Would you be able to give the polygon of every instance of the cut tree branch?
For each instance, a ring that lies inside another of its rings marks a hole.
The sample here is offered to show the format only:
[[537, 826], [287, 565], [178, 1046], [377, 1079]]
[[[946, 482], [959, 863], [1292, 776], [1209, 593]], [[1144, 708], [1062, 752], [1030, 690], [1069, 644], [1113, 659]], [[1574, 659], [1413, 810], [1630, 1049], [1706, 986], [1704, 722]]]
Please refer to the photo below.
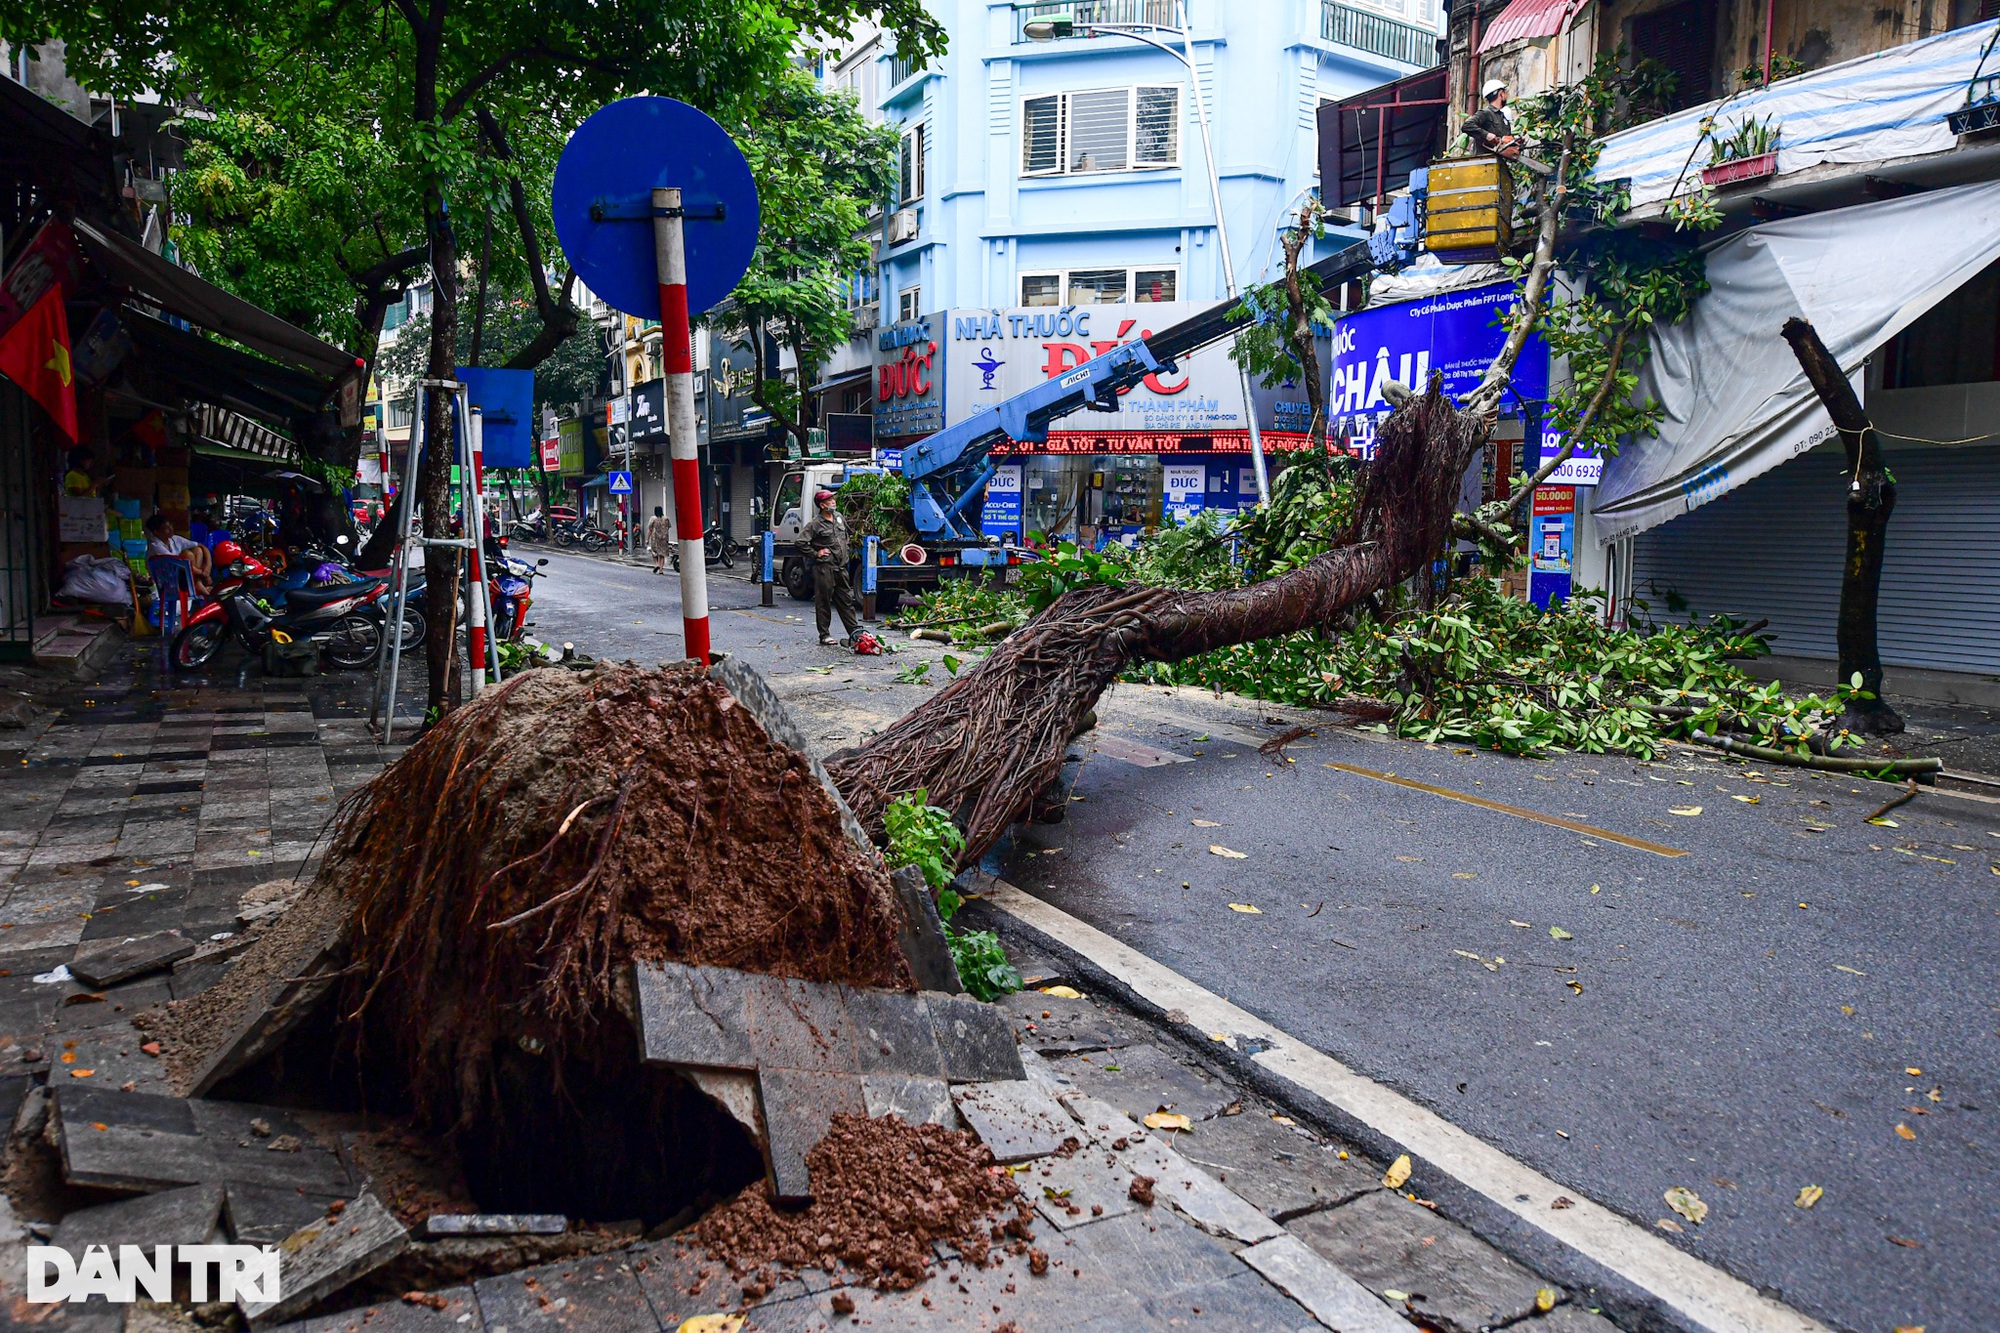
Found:
[[542, 327], [530, 342], [506, 362], [506, 369], [534, 369], [580, 328], [581, 313], [571, 300], [574, 274], [566, 274], [559, 295], [551, 293], [539, 233], [503, 127], [488, 109], [479, 106], [474, 113], [482, 133], [496, 157], [508, 170], [509, 210], [521, 239], [523, 256], [530, 278]]
[[1630, 326], [1621, 324], [1611, 347], [1609, 365], [1586, 410], [1569, 433], [1562, 449], [1512, 493], [1506, 503], [1506, 511], [1511, 513], [1566, 462], [1573, 456], [1580, 440], [1584, 438], [1608, 400], [1617, 383]]

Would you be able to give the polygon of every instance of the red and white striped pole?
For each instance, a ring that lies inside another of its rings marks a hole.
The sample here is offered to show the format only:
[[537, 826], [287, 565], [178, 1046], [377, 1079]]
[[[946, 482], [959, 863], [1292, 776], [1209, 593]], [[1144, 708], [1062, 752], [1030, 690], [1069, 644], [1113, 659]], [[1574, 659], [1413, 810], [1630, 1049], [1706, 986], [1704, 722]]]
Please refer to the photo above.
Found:
[[652, 190], [652, 208], [660, 300], [666, 399], [683, 606], [685, 655], [706, 665], [710, 658], [709, 612], [705, 574], [705, 538], [698, 459], [697, 435], [681, 190], [663, 187]]

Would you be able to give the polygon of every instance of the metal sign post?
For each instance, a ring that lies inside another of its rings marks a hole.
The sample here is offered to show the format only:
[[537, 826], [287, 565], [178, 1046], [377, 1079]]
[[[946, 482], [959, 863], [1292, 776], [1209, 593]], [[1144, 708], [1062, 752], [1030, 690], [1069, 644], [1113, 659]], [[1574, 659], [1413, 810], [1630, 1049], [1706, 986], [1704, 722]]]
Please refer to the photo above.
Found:
[[[473, 406], [468, 412], [467, 447], [467, 465], [464, 470], [464, 532], [471, 543], [468, 565], [468, 661], [471, 677], [470, 692], [475, 697], [485, 689], [488, 647], [487, 587], [484, 558], [483, 424], [483, 411]], [[498, 673], [496, 661], [494, 675], [497, 682]]]
[[691, 320], [727, 296], [747, 270], [757, 242], [759, 215], [757, 192], [747, 162], [727, 132], [699, 110], [669, 98], [642, 96], [611, 103], [588, 117], [566, 145], [555, 172], [552, 213], [565, 256], [588, 288], [618, 311], [661, 322], [686, 656], [708, 663], [710, 643], [697, 421], [694, 403]]

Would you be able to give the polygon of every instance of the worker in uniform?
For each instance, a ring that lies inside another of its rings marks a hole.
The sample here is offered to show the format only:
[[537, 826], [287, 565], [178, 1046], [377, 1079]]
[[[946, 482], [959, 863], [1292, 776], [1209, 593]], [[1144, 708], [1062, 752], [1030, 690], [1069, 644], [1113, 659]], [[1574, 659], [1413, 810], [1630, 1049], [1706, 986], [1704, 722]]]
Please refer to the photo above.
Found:
[[820, 644], [830, 645], [836, 642], [829, 633], [833, 613], [837, 611], [850, 642], [856, 633], [860, 617], [849, 582], [849, 540], [845, 521], [838, 511], [834, 492], [820, 489], [815, 496], [816, 516], [802, 531], [800, 542], [811, 555], [816, 620]]
[[1489, 152], [1508, 160], [1518, 159], [1521, 149], [1504, 109], [1509, 101], [1509, 89], [1503, 80], [1488, 80], [1481, 91], [1485, 106], [1464, 122], [1462, 132], [1475, 152]]

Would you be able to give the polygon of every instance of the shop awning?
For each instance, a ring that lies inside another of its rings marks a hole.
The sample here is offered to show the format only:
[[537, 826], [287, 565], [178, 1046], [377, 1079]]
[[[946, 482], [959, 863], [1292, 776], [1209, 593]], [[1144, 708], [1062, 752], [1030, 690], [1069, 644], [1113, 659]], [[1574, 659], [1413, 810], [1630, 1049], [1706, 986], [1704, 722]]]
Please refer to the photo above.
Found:
[[1594, 174], [1599, 181], [1629, 179], [1634, 210], [1668, 199], [1678, 185], [1694, 189], [1710, 154], [1702, 126], [1711, 117], [1715, 119], [1714, 137], [1725, 138], [1747, 120], [1775, 122], [1779, 130], [1776, 169], [1779, 177], [1824, 163], [1870, 164], [1950, 151], [1960, 142], [1946, 121], [1947, 115], [1963, 106], [2000, 21], [1987, 21], [1862, 57], [1697, 106], [1607, 137]]
[[1707, 256], [1710, 289], [1683, 323], [1656, 331], [1633, 398], [1658, 400], [1663, 409], [1658, 435], [1633, 441], [1607, 462], [1592, 501], [1600, 543], [1631, 536], [1686, 513], [1833, 437], [1834, 429], [1780, 331], [1791, 316], [1807, 318], [1845, 372], [1857, 378], [1866, 357], [2000, 257], [2000, 182], [1988, 182], [1770, 222], [1720, 242]]
[[314, 415], [326, 401], [327, 382], [298, 369], [259, 358], [215, 340], [199, 336], [161, 320], [128, 309], [124, 322], [147, 368], [178, 383], [192, 399], [214, 402], [279, 425]]
[[280, 463], [297, 464], [300, 460], [299, 448], [288, 438], [238, 413], [211, 403], [196, 403], [192, 415], [198, 450], [202, 442], [230, 451], [229, 455]]
[[343, 377], [358, 374], [363, 363], [346, 352], [192, 274], [130, 239], [100, 230], [79, 217], [71, 224], [81, 247], [109, 278], [178, 316], [265, 355], [308, 371], [325, 381], [328, 391]]
[[1478, 51], [1482, 54], [1513, 41], [1551, 37], [1559, 31], [1568, 15], [1581, 6], [1582, 0], [1513, 0], [1483, 31]]

